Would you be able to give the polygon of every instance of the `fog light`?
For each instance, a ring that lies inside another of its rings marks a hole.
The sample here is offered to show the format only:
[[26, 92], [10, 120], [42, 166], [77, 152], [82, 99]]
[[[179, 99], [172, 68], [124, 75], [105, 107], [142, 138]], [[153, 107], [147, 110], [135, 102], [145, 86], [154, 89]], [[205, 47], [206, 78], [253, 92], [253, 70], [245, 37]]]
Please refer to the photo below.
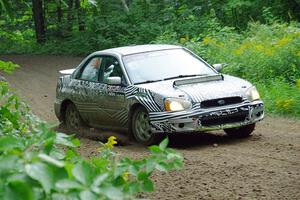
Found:
[[262, 114], [262, 110], [260, 113], [259, 111], [256, 115], [256, 117], [260, 117]]

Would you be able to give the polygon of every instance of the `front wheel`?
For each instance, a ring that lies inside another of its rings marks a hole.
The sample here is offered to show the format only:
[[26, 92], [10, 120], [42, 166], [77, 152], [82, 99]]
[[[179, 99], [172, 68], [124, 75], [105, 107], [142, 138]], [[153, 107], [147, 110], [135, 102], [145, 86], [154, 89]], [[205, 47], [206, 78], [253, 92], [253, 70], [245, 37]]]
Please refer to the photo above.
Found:
[[151, 128], [149, 117], [149, 115], [146, 109], [142, 107], [140, 107], [136, 109], [132, 117], [132, 124], [131, 124], [133, 135], [137, 142], [146, 145], [150, 145], [155, 144], [161, 141], [163, 137], [163, 135], [162, 134], [152, 133]]
[[252, 124], [236, 128], [234, 128], [224, 129], [225, 133], [229, 136], [235, 138], [244, 138], [250, 136], [253, 131], [254, 131], [255, 127], [255, 123], [253, 124]]

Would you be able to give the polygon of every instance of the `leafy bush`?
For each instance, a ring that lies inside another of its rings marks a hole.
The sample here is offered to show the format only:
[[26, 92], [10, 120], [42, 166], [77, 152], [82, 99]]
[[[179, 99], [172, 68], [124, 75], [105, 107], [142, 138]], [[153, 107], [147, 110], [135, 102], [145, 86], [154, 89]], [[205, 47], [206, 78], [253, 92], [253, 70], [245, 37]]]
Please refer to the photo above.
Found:
[[300, 30], [299, 23], [284, 24], [282, 23], [274, 23], [270, 25], [265, 25], [257, 23], [251, 23], [246, 31], [242, 33], [237, 33], [233, 28], [220, 26], [219, 21], [211, 20], [211, 28], [208, 32], [204, 33], [190, 39], [186, 38], [180, 38], [175, 34], [171, 32], [167, 32], [156, 39], [155, 43], [166, 43], [181, 44], [191, 49], [210, 63], [226, 63], [227, 67], [221, 72], [241, 77], [249, 80], [253, 82], [257, 85], [265, 104], [267, 112], [300, 117], [299, 108], [299, 103], [300, 95], [299, 91], [300, 85]]
[[290, 84], [284, 81], [279, 79], [277, 79], [273, 80], [267, 81], [263, 83], [259, 82], [255, 83], [255, 84], [260, 92], [262, 98], [265, 102], [266, 109], [267, 113], [279, 114], [282, 115], [295, 116], [300, 117], [300, 79], [298, 79], [297, 84]]
[[8, 84], [0, 81], [0, 194], [0, 199], [73, 199], [132, 199], [140, 192], [148, 192], [153, 191], [154, 187], [150, 177], [154, 170], [164, 171], [168, 171], [172, 169], [178, 169], [182, 167], [182, 157], [173, 150], [167, 148], [168, 140], [164, 140], [159, 146], [154, 146], [150, 147], [151, 154], [148, 158], [144, 158], [139, 160], [132, 160], [128, 158], [120, 158], [111, 150], [117, 142], [115, 137], [110, 137], [107, 143], [103, 144], [99, 150], [98, 155], [88, 159], [82, 158], [75, 150], [80, 144], [79, 140], [67, 135], [53, 131], [48, 127], [46, 123], [41, 121], [31, 113], [28, 107], [20, 101], [18, 97], [9, 91]]
[[290, 24], [281, 24], [275, 23], [271, 25], [263, 25], [255, 23], [250, 23], [247, 31], [242, 34], [237, 34], [224, 28], [220, 31], [204, 37], [201, 42], [193, 42], [186, 44], [207, 59], [211, 63], [225, 63], [229, 66], [223, 70], [228, 73], [249, 79], [253, 81], [265, 81], [280, 77], [290, 83], [295, 83], [300, 76], [300, 53], [299, 49], [300, 43], [300, 28], [298, 23]]

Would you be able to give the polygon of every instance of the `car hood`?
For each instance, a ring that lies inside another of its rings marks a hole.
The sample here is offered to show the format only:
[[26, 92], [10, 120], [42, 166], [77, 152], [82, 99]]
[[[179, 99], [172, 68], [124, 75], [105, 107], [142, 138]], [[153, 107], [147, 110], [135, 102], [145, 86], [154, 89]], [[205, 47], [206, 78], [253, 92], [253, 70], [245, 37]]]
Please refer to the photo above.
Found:
[[[211, 81], [202, 82], [198, 83], [186, 84], [178, 86], [174, 86], [174, 81], [183, 79], [177, 79], [157, 82], [138, 85], [138, 87], [144, 88], [149, 90], [153, 93], [157, 93], [164, 97], [175, 97], [188, 98], [194, 102], [200, 102], [205, 100], [236, 96], [245, 97], [245, 93], [248, 88], [252, 86], [249, 82], [239, 78], [227, 75], [223, 75], [223, 80]], [[185, 78], [185, 80], [189, 80], [191, 78]]]

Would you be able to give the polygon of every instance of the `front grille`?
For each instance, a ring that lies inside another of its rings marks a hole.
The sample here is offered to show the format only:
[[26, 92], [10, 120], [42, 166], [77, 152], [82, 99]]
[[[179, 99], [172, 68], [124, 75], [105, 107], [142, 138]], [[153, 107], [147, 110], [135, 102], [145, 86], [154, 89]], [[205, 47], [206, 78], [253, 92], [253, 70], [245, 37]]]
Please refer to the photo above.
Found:
[[226, 98], [222, 98], [209, 100], [202, 101], [200, 105], [201, 108], [208, 108], [213, 107], [224, 106], [232, 104], [240, 103], [242, 102], [242, 98], [240, 97], [224, 97]]
[[216, 125], [227, 124], [239, 122], [245, 121], [245, 120], [247, 116], [246, 114], [239, 114], [241, 115], [227, 116], [218, 116], [209, 118], [205, 118], [201, 120], [201, 125], [204, 126], [212, 126]]

